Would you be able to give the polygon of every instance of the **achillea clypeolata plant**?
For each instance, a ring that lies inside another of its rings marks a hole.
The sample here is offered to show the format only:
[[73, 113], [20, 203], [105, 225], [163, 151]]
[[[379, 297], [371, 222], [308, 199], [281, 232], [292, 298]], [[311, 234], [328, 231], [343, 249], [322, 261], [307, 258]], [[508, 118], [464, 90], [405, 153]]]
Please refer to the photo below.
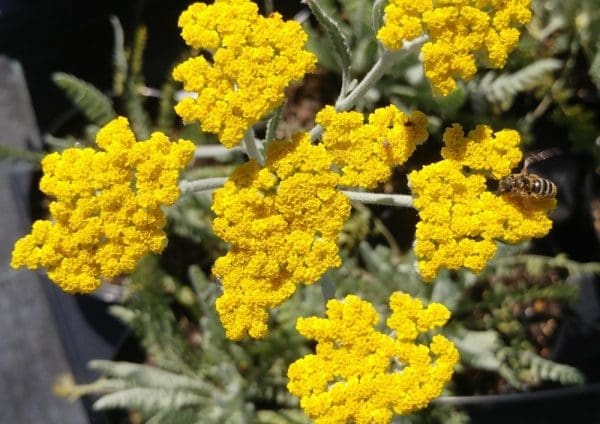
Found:
[[185, 90], [198, 94], [196, 98], [184, 98], [176, 107], [176, 112], [187, 122], [199, 121], [203, 131], [217, 134], [221, 142], [228, 147], [233, 147], [241, 141], [246, 131], [283, 102], [286, 88], [293, 82], [301, 79], [308, 72], [314, 69], [316, 62], [315, 56], [304, 48], [307, 38], [298, 22], [284, 21], [277, 12], [266, 18], [260, 15], [256, 4], [248, 0], [218, 0], [213, 4], [195, 3], [182, 13], [179, 22], [185, 42], [190, 46], [210, 53], [210, 61], [201, 55], [187, 60], [176, 67], [173, 73], [174, 78], [182, 83]]
[[327, 303], [327, 318], [299, 318], [297, 325], [298, 331], [306, 337], [317, 341], [316, 354], [310, 354], [293, 363], [288, 370], [289, 390], [301, 398], [301, 406], [316, 423], [379, 423], [390, 422], [394, 414], [405, 415], [424, 407], [433, 399], [439, 396], [445, 384], [450, 378], [459, 356], [454, 344], [442, 335], [434, 335], [429, 346], [416, 342], [420, 334], [444, 325], [450, 316], [449, 312], [442, 304], [434, 303], [423, 309], [422, 302], [406, 294], [397, 292], [390, 297], [391, 314], [386, 325], [395, 332], [393, 336], [375, 330], [380, 318], [375, 309], [370, 303], [350, 294], [343, 301], [331, 300]]
[[179, 172], [192, 158], [195, 147], [189, 140], [171, 142], [164, 134], [156, 132], [147, 141], [137, 142], [127, 120], [122, 117], [110, 122], [98, 132], [96, 142], [101, 151], [90, 148], [69, 148], [60, 153], [49, 154], [41, 161], [43, 176], [40, 182], [40, 190], [47, 195], [56, 198], [48, 205], [52, 220], [39, 220], [34, 223], [30, 234], [15, 243], [11, 265], [15, 268], [25, 266], [31, 269], [48, 268], [48, 277], [63, 290], [70, 293], [87, 293], [98, 289], [102, 280], [133, 272], [139, 259], [149, 253], [160, 253], [166, 244], [166, 235], [163, 229], [166, 220], [161, 206], [173, 204], [181, 194], [178, 186]]
[[[423, 304], [421, 300], [396, 291], [390, 298], [386, 333], [376, 329], [381, 317], [369, 300], [351, 294], [341, 301], [333, 299], [335, 288], [327, 287], [327, 272], [343, 264], [337, 241], [351, 213], [351, 201], [402, 207], [413, 206], [419, 213], [414, 249], [423, 281], [434, 280], [440, 269], [482, 271], [496, 251], [496, 242], [516, 243], [548, 233], [552, 224], [547, 215], [556, 200], [497, 195], [487, 188], [486, 180], [499, 180], [511, 173], [522, 158], [519, 133], [479, 126], [466, 135], [458, 123], [445, 130], [441, 161], [424, 166], [408, 175], [412, 195], [367, 192], [389, 182], [395, 168], [406, 163], [418, 147], [429, 138], [427, 114], [387, 104], [367, 115], [351, 110], [396, 59], [420, 42], [424, 72], [436, 93], [446, 95], [456, 88], [456, 78], [467, 80], [477, 72], [476, 56], [492, 67], [501, 68], [520, 37], [517, 27], [531, 20], [528, 0], [495, 1], [477, 0], [416, 1], [390, 0], [377, 36], [385, 48], [375, 66], [360, 81], [346, 82], [337, 102], [318, 111], [313, 129], [279, 140], [274, 134], [282, 114], [269, 115], [284, 102], [286, 88], [315, 69], [316, 56], [306, 49], [307, 36], [298, 22], [286, 21], [276, 12], [264, 18], [251, 0], [216, 0], [213, 4], [195, 3], [179, 16], [183, 40], [200, 53], [176, 66], [173, 75], [193, 97], [183, 98], [174, 109], [186, 124], [197, 122], [203, 131], [215, 134], [226, 149], [241, 146], [249, 160], [237, 166], [229, 178], [178, 182], [180, 170], [191, 160], [195, 146], [189, 141], [170, 142], [163, 133], [154, 133], [148, 141], [136, 142], [125, 118], [117, 118], [99, 131], [96, 142], [101, 150], [74, 148], [51, 154], [42, 161], [41, 191], [57, 199], [50, 204], [51, 220], [34, 222], [32, 233], [15, 244], [12, 266], [46, 267], [50, 278], [67, 292], [92, 292], [103, 279], [132, 272], [142, 255], [161, 252], [166, 242], [163, 206], [173, 205], [181, 194], [213, 189], [213, 232], [228, 244], [228, 253], [216, 260], [212, 271], [223, 286], [215, 306], [228, 339], [263, 338], [269, 333], [270, 311], [286, 303], [302, 286], [322, 282], [328, 318], [310, 317], [297, 319], [298, 333], [317, 342], [315, 354], [308, 354], [288, 367], [289, 391], [298, 397], [306, 414], [320, 423], [389, 423], [394, 414], [406, 415], [423, 408], [443, 391], [460, 356], [451, 340], [438, 333], [425, 343], [427, 331], [443, 328], [451, 314], [441, 303]], [[305, 1], [326, 25], [338, 48], [344, 38], [316, 0]], [[256, 138], [253, 126], [270, 116], [264, 141]], [[336, 51], [343, 63], [347, 51]]]
[[421, 221], [417, 224], [415, 248], [415, 253], [419, 261], [419, 270], [424, 280], [432, 281], [440, 268], [455, 270], [465, 267], [476, 273], [480, 273], [496, 252], [496, 240], [514, 244], [547, 234], [553, 225], [547, 214], [556, 204], [556, 199], [499, 195], [489, 191], [486, 185], [486, 174], [498, 180], [510, 174], [512, 169], [520, 162], [522, 154], [518, 146], [521, 138], [515, 130], [504, 130], [494, 133], [488, 126], [479, 126], [465, 135], [460, 125], [456, 124], [446, 130], [443, 138], [445, 146], [442, 150], [443, 161], [424, 166], [421, 170], [412, 172], [409, 176], [409, 182], [414, 198], [414, 206], [418, 210]]
[[229, 181], [214, 193], [213, 211], [216, 215], [213, 231], [231, 245], [230, 252], [216, 261], [213, 271], [223, 282], [223, 293], [216, 305], [228, 337], [238, 340], [247, 334], [256, 338], [263, 338], [267, 331], [268, 309], [278, 306], [295, 293], [298, 284], [311, 284], [317, 282], [328, 269], [338, 267], [341, 263], [336, 240], [351, 211], [348, 197], [336, 189], [340, 176], [331, 170], [332, 159], [323, 145], [311, 146], [309, 134], [297, 134], [292, 141], [275, 141], [269, 147], [264, 168], [252, 160], [237, 168]]
[[509, 53], [516, 47], [520, 33], [518, 26], [528, 23], [531, 19], [530, 0], [510, 0], [506, 1], [488, 0], [390, 0], [385, 9], [385, 24], [376, 35], [386, 48], [396, 50], [402, 47], [405, 40], [412, 40], [424, 34], [430, 38], [422, 47], [423, 61], [426, 75], [435, 91], [445, 96], [455, 89], [457, 78], [469, 80], [477, 73], [476, 57], [482, 56], [486, 65], [495, 68], [502, 68], [505, 64]]

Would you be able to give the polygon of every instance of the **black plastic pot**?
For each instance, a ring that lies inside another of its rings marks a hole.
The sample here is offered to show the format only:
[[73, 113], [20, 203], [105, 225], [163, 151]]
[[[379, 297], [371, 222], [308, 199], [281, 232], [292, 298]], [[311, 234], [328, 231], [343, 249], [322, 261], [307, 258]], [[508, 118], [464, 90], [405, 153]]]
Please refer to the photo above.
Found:
[[[30, 325], [40, 329], [36, 334], [43, 333], [38, 342], [42, 345], [53, 343], [57, 333], [65, 353], [56, 353], [62, 361], [66, 360], [77, 383], [88, 383], [99, 377], [86, 367], [90, 359], [113, 359], [129, 333], [128, 329], [119, 321], [108, 313], [108, 307], [118, 299], [119, 293], [106, 287], [93, 296], [74, 296], [65, 294], [49, 281], [44, 274], [39, 273], [37, 281], [30, 281], [26, 284], [40, 284], [43, 288], [34, 300], [42, 305], [45, 301], [39, 299], [45, 295], [49, 308], [44, 307], [45, 315], [38, 310], [33, 310]], [[3, 218], [12, 217], [12, 222], [4, 222], [5, 225], [11, 225], [18, 238], [30, 229], [32, 221], [43, 216], [40, 206], [42, 198], [37, 188], [38, 178], [31, 165], [21, 162], [7, 165], [5, 183], [7, 215]], [[17, 63], [1, 58], [2, 65], [6, 72], [9, 85], [2, 88], [4, 96], [10, 95], [15, 101], [11, 111], [5, 111], [5, 115], [14, 116], [17, 123], [13, 126], [21, 129], [22, 135], [17, 135], [18, 131], [8, 132], [18, 139], [12, 140], [14, 148], [39, 151], [41, 146], [20, 67]], [[106, 423], [104, 416], [91, 410], [92, 399], [85, 398], [82, 403], [86, 408], [90, 423]], [[54, 322], [39, 322], [41, 316], [53, 318]], [[41, 414], [52, 416], [52, 412], [40, 410]], [[29, 329], [24, 328], [22, 333], [27, 334]], [[44, 389], [50, 392], [51, 386]], [[31, 355], [28, 351], [24, 357]]]
[[452, 396], [440, 397], [432, 402], [436, 405], [449, 405], [458, 407], [467, 411], [473, 424], [552, 424], [575, 423], [582, 424], [600, 423], [600, 384], [591, 384], [581, 387], [569, 387], [524, 393], [480, 396]]
[[[43, 286], [46, 297], [53, 315], [56, 327], [75, 381], [80, 384], [88, 383], [96, 379], [98, 375], [87, 367], [88, 362], [93, 359], [114, 359], [130, 332], [124, 324], [108, 313], [108, 308], [119, 299], [119, 288], [107, 286], [100, 289], [97, 293], [90, 295], [70, 295], [63, 292], [59, 289], [42, 273], [38, 273], [39, 283]], [[14, 202], [22, 212], [23, 225], [26, 229], [31, 223], [31, 193], [37, 191], [37, 178], [31, 178], [32, 168], [21, 166], [12, 167], [10, 174], [10, 184], [14, 197]], [[94, 399], [85, 396], [82, 400], [91, 424], [99, 424], [108, 422], [104, 415], [92, 410], [91, 406]]]

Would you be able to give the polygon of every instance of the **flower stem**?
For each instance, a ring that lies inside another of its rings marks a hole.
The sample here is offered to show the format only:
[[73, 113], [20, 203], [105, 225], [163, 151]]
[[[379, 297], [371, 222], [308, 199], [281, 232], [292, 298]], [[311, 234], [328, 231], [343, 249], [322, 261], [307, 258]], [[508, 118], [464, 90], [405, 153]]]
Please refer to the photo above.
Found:
[[324, 298], [325, 304], [331, 299], [335, 298], [335, 284], [327, 271], [321, 278], [320, 280], [322, 293]]
[[387, 71], [397, 57], [392, 51], [385, 50], [371, 69], [354, 89], [346, 96], [338, 100], [336, 104], [336, 111], [345, 111], [351, 109], [356, 103], [369, 89], [375, 85]]
[[[398, 58], [409, 51], [423, 44], [429, 38], [424, 35], [413, 40], [404, 42], [401, 51], [396, 51], [384, 50], [375, 64], [356, 87], [347, 95], [337, 101], [335, 107], [337, 111], [346, 111], [354, 107], [360, 98], [381, 79]], [[320, 137], [323, 131], [322, 125], [316, 125], [310, 132], [312, 142]]]
[[265, 15], [267, 15], [267, 16], [273, 13], [274, 11], [274, 1], [272, 0], [265, 0], [264, 5], [265, 3]]
[[[343, 190], [341, 191], [353, 201], [357, 201], [366, 204], [374, 204], [401, 207], [412, 207], [412, 196], [408, 195], [390, 194], [363, 192]], [[182, 180], [179, 184], [182, 195], [197, 192], [214, 190], [223, 186], [228, 179], [227, 177], [214, 177], [190, 181]]]
[[227, 157], [233, 154], [238, 152], [243, 151], [240, 147], [227, 148], [220, 144], [212, 144], [210, 145], [201, 145], [197, 147], [194, 153], [194, 157], [197, 159], [212, 158], [223, 157]]
[[373, 204], [400, 207], [412, 207], [412, 196], [408, 195], [390, 194], [363, 192], [342, 190], [342, 192], [350, 198], [350, 200], [356, 201], [367, 204]]
[[247, 153], [250, 159], [256, 160], [259, 165], [262, 166], [264, 165], [264, 157], [262, 153], [259, 149], [257, 141], [251, 128], [246, 133], [244, 137], [244, 144], [246, 149], [246, 153]]
[[180, 181], [179, 185], [182, 195], [197, 192], [213, 190], [222, 187], [229, 178], [223, 177], [216, 177], [212, 178], [209, 178], [191, 181], [184, 180]]

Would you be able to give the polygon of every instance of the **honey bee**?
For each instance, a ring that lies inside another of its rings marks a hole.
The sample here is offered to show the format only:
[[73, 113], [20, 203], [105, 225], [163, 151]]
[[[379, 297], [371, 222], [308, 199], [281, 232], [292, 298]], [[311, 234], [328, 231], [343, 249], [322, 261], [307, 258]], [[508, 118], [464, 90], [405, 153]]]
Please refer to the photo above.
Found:
[[538, 175], [527, 172], [528, 167], [533, 163], [546, 159], [559, 153], [559, 149], [548, 149], [529, 155], [524, 162], [523, 167], [519, 173], [512, 174], [500, 180], [498, 184], [498, 194], [512, 194], [524, 197], [528, 197], [538, 199], [546, 199], [555, 198], [557, 194], [557, 188], [555, 183], [550, 180], [538, 176]]

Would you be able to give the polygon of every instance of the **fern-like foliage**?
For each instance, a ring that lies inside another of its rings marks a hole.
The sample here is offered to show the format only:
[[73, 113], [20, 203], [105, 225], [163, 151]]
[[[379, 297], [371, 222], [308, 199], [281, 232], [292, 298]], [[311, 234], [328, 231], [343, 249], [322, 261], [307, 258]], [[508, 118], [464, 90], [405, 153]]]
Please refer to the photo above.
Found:
[[[228, 366], [228, 377], [227, 384], [220, 386], [208, 381], [202, 373], [183, 375], [169, 372], [152, 366], [129, 363], [105, 361], [92, 361], [90, 366], [106, 376], [94, 384], [94, 391], [98, 392], [106, 389], [109, 393], [103, 395], [94, 404], [94, 409], [101, 410], [120, 408], [139, 411], [152, 422], [187, 422], [194, 423], [251, 422], [253, 414], [252, 408], [244, 400], [242, 380], [234, 368]], [[114, 390], [120, 384], [122, 388]]]
[[503, 73], [499, 75], [493, 72], [489, 72], [480, 79], [468, 84], [474, 99], [479, 99], [484, 98], [490, 103], [498, 105], [503, 110], [508, 110], [511, 106], [517, 94], [531, 90], [544, 84], [550, 73], [562, 67], [563, 63], [559, 60], [551, 58], [547, 58], [536, 61], [514, 73]]
[[27, 162], [36, 167], [38, 167], [43, 154], [20, 149], [17, 149], [5, 144], [0, 144], [0, 161], [7, 160], [13, 162]]
[[466, 330], [462, 325], [456, 324], [450, 330], [450, 337], [460, 352], [461, 358], [461, 363], [474, 368], [498, 372], [512, 387], [523, 390], [531, 386], [539, 385], [544, 381], [551, 381], [560, 383], [564, 385], [582, 385], [585, 381], [584, 376], [577, 368], [546, 359], [528, 350], [510, 347], [505, 345], [499, 333], [493, 330], [479, 331]]
[[119, 20], [116, 16], [111, 16], [110, 20], [113, 30], [114, 41], [113, 54], [113, 91], [115, 96], [121, 96], [124, 91], [124, 86], [128, 71], [128, 67], [127, 56], [125, 48], [124, 33], [122, 26]]
[[495, 352], [502, 365], [499, 369], [500, 374], [514, 387], [523, 390], [529, 387], [537, 385], [544, 381], [548, 381], [557, 382], [564, 385], [582, 385], [585, 381], [584, 375], [576, 368], [565, 364], [561, 364], [542, 357], [530, 351], [505, 347]]
[[576, 368], [568, 365], [557, 363], [541, 357], [530, 351], [520, 351], [519, 358], [522, 366], [526, 368], [534, 379], [538, 381], [544, 380], [558, 382], [564, 385], [581, 385], [585, 383], [585, 378], [581, 372]]
[[339, 67], [342, 77], [342, 83], [341, 96], [346, 95], [350, 82], [351, 56], [349, 46], [340, 26], [326, 11], [317, 1], [311, 0], [306, 1], [312, 12], [326, 32], [334, 52], [339, 63]]
[[129, 65], [129, 73], [125, 82], [124, 103], [127, 115], [130, 120], [132, 128], [138, 139], [143, 140], [147, 139], [150, 135], [151, 129], [150, 119], [144, 107], [144, 99], [138, 89], [144, 85], [143, 72], [142, 74], [143, 64], [143, 53], [145, 49], [147, 38], [147, 31], [146, 27], [140, 27], [136, 32], [134, 42], [132, 47]]
[[539, 276], [551, 268], [563, 268], [567, 270], [569, 276], [574, 277], [583, 275], [600, 274], [600, 263], [596, 262], [582, 263], [569, 259], [566, 255], [562, 254], [555, 257], [550, 257], [538, 255], [526, 254], [511, 256], [495, 259], [491, 264], [494, 268], [509, 267], [521, 264], [524, 265], [528, 273], [534, 276]]
[[52, 79], [56, 85], [60, 87], [74, 104], [79, 108], [89, 121], [99, 126], [102, 126], [111, 120], [116, 116], [111, 100], [94, 86], [87, 82], [67, 73], [57, 72], [52, 75]]
[[198, 366], [198, 358], [194, 353], [194, 349], [187, 341], [182, 331], [178, 328], [176, 318], [171, 307], [173, 300], [166, 292], [176, 293], [178, 284], [171, 277], [164, 273], [158, 265], [159, 257], [147, 256], [140, 263], [137, 270], [131, 277], [125, 302], [127, 306], [115, 305], [111, 307], [111, 313], [129, 325], [137, 336], [145, 351], [154, 364], [169, 371], [186, 373]]

